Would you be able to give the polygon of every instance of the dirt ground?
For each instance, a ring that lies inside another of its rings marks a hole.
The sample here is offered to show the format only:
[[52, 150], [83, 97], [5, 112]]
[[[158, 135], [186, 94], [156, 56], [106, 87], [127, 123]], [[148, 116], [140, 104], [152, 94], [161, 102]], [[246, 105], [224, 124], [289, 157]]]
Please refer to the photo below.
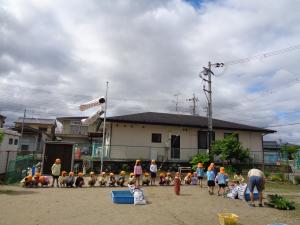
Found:
[[[3, 225], [72, 225], [99, 225], [103, 224], [108, 225], [131, 224], [129, 225], [142, 224], [183, 225], [185, 224], [218, 225], [219, 223], [217, 214], [221, 212], [228, 212], [237, 214], [239, 217], [239, 224], [244, 225], [266, 225], [272, 223], [285, 223], [289, 225], [300, 225], [300, 214], [298, 210], [290, 211], [281, 211], [276, 209], [266, 208], [250, 208], [247, 203], [239, 200], [233, 200], [215, 196], [209, 196], [205, 187], [203, 189], [198, 186], [181, 186], [181, 196], [174, 196], [173, 187], [147, 187], [143, 188], [146, 198], [149, 202], [149, 204], [141, 206], [118, 204], [113, 204], [111, 200], [111, 190], [116, 190], [122, 188], [102, 188], [98, 187], [90, 188], [73, 189], [59, 188], [37, 188], [27, 189], [15, 186], [0, 186], [0, 224]], [[299, 194], [299, 190], [295, 195]]]

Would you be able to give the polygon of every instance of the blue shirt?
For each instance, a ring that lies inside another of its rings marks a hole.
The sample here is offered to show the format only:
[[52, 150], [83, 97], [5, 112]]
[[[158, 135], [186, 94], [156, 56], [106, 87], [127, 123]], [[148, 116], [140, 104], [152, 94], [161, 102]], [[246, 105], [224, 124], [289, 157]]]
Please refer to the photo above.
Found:
[[212, 171], [207, 171], [207, 180], [213, 180], [214, 182], [215, 178], [215, 173]]
[[226, 178], [227, 176], [225, 174], [219, 173], [218, 174], [216, 177], [216, 182], [219, 184], [225, 184], [226, 182]]
[[203, 177], [205, 173], [204, 174], [204, 169], [202, 168], [197, 168], [196, 171], [198, 177]]

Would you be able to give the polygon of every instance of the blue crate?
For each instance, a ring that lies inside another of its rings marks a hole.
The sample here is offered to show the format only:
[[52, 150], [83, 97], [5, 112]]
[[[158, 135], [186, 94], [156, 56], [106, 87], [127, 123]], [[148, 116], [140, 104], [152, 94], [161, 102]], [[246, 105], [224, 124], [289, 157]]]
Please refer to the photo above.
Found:
[[134, 202], [134, 198], [132, 193], [128, 190], [115, 190], [111, 192], [112, 201], [113, 203], [124, 204], [133, 204]]
[[270, 225], [286, 225], [288, 224], [277, 223], [275, 224], [267, 224]]
[[[248, 187], [247, 186], [245, 193], [245, 199], [246, 201], [250, 201], [250, 192]], [[256, 186], [253, 191], [254, 199], [254, 200], [258, 200], [259, 198], [259, 194], [256, 188]]]

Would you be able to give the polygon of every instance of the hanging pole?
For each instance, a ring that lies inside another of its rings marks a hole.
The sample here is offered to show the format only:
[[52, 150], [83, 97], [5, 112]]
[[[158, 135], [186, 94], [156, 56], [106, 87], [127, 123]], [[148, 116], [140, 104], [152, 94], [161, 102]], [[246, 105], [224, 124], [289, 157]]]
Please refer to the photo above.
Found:
[[108, 83], [110, 82], [106, 82], [106, 88], [105, 103], [104, 115], [103, 126], [102, 142], [101, 158], [101, 166], [100, 171], [102, 174], [103, 170], [103, 158], [104, 146], [106, 149], [105, 142], [105, 138], [106, 134], [105, 136], [106, 122], [106, 117], [107, 105], [108, 101], [107, 103], [108, 87]]
[[208, 153], [210, 154], [212, 139], [213, 124], [212, 121], [212, 98], [211, 77], [212, 72], [211, 69], [211, 62], [208, 62]]

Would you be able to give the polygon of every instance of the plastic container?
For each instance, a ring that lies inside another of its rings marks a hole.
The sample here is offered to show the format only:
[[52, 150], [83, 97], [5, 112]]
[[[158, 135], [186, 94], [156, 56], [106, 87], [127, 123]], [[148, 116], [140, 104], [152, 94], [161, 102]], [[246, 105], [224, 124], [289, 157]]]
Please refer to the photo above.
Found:
[[132, 193], [128, 190], [115, 190], [111, 192], [112, 201], [113, 203], [124, 204], [133, 204], [134, 202], [134, 198]]
[[[248, 187], [247, 186], [245, 193], [245, 199], [246, 201], [250, 201], [250, 191]], [[253, 191], [254, 200], [258, 200], [259, 198], [259, 194], [256, 188], [256, 186]]]
[[286, 225], [288, 224], [277, 223], [275, 224], [267, 224], [270, 225]]
[[236, 214], [230, 213], [220, 213], [218, 215], [219, 217], [219, 221], [221, 225], [237, 225], [238, 219], [239, 218]]

